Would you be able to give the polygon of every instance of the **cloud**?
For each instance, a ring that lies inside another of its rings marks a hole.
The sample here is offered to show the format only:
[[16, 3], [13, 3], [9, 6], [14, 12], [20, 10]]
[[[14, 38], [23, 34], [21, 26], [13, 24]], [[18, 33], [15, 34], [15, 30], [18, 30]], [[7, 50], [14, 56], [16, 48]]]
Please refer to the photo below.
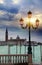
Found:
[[[2, 11], [0, 17], [0, 23], [1, 27], [9, 27], [7, 26], [11, 27], [14, 26], [12, 27], [16, 26], [14, 27], [19, 27], [19, 20], [20, 14], [17, 14], [5, 13]], [[3, 13], [2, 14], [2, 12], [3, 12]]]
[[12, 0], [13, 2], [13, 4], [19, 4], [20, 2], [20, 0]]
[[18, 6], [14, 6], [8, 7], [1, 4], [0, 5], [0, 10], [2, 10], [8, 12], [17, 14], [19, 10]]
[[33, 3], [37, 5], [40, 5], [42, 2], [41, 0], [32, 0]]
[[5, 29], [1, 28], [0, 29], [0, 41], [5, 40]]
[[0, 21], [13, 21], [14, 15], [13, 15], [10, 13], [9, 13], [2, 11], [0, 17]]
[[[12, 0], [0, 0], [0, 2], [3, 1], [5, 3], [1, 4], [3, 3], [0, 3], [0, 21], [15, 21], [16, 20], [15, 15], [16, 14], [18, 14], [20, 7], [20, 6], [12, 3]], [[8, 4], [8, 5], [7, 6], [7, 4]]]
[[20, 4], [21, 4], [21, 11], [20, 9], [21, 13], [24, 12], [23, 14], [28, 12], [30, 9], [34, 14], [35, 12], [33, 11], [42, 11], [42, 7], [41, 4], [42, 6], [42, 1], [40, 0], [22, 0]]
[[41, 28], [37, 31], [37, 35], [41, 36], [42, 38], [42, 28]]

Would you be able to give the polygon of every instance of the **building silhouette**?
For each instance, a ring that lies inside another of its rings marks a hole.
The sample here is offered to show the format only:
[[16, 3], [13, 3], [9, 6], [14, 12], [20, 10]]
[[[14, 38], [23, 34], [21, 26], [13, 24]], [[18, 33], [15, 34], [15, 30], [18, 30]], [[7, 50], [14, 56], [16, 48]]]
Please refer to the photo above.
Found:
[[8, 31], [6, 27], [5, 37], [5, 41], [8, 41]]

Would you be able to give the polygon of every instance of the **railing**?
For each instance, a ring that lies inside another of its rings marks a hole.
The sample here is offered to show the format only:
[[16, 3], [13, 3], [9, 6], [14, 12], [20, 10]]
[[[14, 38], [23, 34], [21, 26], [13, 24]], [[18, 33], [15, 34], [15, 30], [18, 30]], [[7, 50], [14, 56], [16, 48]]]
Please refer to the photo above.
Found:
[[7, 64], [11, 63], [9, 64], [21, 63], [27, 63], [28, 61], [28, 55], [26, 54], [20, 54], [22, 55], [18, 54], [16, 55], [0, 55], [0, 64]]

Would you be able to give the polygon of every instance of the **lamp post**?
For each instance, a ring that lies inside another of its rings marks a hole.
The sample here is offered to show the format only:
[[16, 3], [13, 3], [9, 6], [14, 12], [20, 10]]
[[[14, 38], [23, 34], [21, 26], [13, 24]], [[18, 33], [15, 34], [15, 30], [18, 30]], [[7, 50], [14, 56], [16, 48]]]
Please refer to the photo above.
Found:
[[33, 65], [32, 62], [32, 53], [31, 40], [31, 33], [30, 35], [31, 31], [31, 26], [33, 29], [37, 29], [39, 25], [39, 20], [37, 18], [36, 22], [36, 26], [34, 28], [33, 23], [32, 25], [30, 20], [32, 16], [32, 12], [30, 11], [27, 13], [28, 15], [29, 22], [25, 24], [27, 25], [25, 27], [24, 25], [24, 21], [22, 17], [20, 20], [20, 24], [23, 29], [28, 28], [29, 30], [29, 40], [28, 53], [28, 65]]

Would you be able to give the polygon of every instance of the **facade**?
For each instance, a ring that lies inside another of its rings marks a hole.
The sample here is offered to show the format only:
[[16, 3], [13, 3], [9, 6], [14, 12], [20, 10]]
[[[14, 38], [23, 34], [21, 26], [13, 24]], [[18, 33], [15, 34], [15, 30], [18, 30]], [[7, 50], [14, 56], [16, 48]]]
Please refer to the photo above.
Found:
[[[5, 37], [5, 41], [0, 41], [0, 54], [27, 54], [28, 52], [28, 46], [29, 42], [25, 39], [20, 39], [19, 35], [18, 37], [17, 35], [16, 39], [9, 38], [11, 39], [9, 41], [8, 38], [8, 32], [6, 28], [6, 32], [5, 35], [6, 33]], [[41, 63], [42, 61], [42, 43], [38, 42], [40, 43], [38, 43], [34, 41], [31, 42], [32, 50], [32, 57], [33, 63]]]

